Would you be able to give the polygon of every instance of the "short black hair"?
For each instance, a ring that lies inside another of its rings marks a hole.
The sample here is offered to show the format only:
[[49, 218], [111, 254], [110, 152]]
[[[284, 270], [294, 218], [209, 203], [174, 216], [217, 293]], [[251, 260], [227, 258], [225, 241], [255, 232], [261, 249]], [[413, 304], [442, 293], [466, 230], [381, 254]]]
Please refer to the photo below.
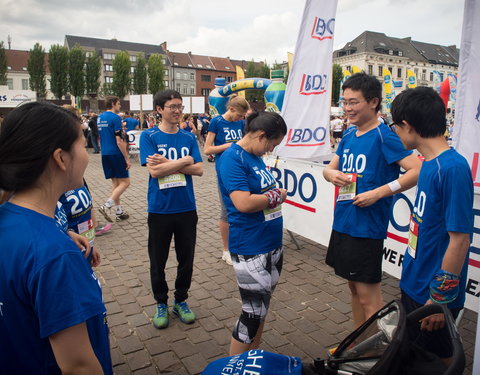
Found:
[[346, 80], [342, 86], [342, 91], [345, 91], [347, 88], [356, 91], [361, 91], [364, 97], [368, 102], [375, 98], [378, 98], [378, 104], [376, 108], [376, 112], [380, 110], [382, 101], [382, 88], [381, 83], [374, 77], [363, 72], [361, 73], [356, 73]]
[[408, 89], [402, 92], [396, 97], [392, 103], [391, 111], [393, 122], [401, 126], [402, 121], [408, 122], [422, 138], [433, 138], [444, 134], [446, 130], [446, 112], [444, 103], [438, 93], [433, 89], [429, 87], [418, 87], [413, 89]]
[[157, 106], [158, 106], [163, 110], [166, 102], [173, 99], [178, 99], [183, 100], [182, 96], [181, 95], [178, 91], [170, 89], [166, 90], [165, 90], [157, 92], [154, 97], [153, 100], [154, 109], [156, 110]]
[[254, 112], [246, 118], [245, 133], [252, 133], [258, 131], [264, 131], [265, 135], [268, 140], [275, 139], [281, 136], [285, 136], [287, 132], [287, 126], [284, 120], [278, 113], [272, 112]]
[[80, 135], [80, 121], [79, 117], [67, 109], [45, 102], [30, 102], [19, 106], [9, 113], [4, 119], [0, 132], [0, 189], [11, 192], [24, 190], [32, 186], [44, 171], [54, 151], [59, 148], [69, 151]]
[[106, 99], [106, 106], [107, 110], [112, 109], [114, 104], [120, 101], [120, 99], [118, 97], [114, 96], [107, 96]]

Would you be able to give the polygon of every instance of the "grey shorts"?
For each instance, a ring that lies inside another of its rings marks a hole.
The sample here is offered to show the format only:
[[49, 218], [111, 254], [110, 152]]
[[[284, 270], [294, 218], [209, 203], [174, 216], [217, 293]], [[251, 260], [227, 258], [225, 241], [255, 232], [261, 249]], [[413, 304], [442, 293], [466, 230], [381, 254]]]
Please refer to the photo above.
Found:
[[217, 184], [217, 190], [219, 195], [220, 213], [219, 220], [224, 222], [228, 222], [228, 218], [226, 209], [219, 186]]

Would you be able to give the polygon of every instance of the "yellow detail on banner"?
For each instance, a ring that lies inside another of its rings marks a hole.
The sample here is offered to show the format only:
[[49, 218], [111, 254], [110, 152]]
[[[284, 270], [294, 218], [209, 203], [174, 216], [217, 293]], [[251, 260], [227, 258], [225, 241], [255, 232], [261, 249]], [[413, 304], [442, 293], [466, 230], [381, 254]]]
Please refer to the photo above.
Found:
[[352, 72], [353, 74], [360, 73], [363, 71], [363, 70], [358, 67], [354, 65], [352, 67]]
[[294, 54], [290, 52], [287, 52], [288, 64], [288, 68], [290, 72], [292, 70], [293, 60]]
[[417, 78], [415, 74], [411, 69], [407, 69], [407, 82], [408, 88], [413, 88], [417, 87]]
[[[245, 73], [241, 66], [240, 68], [237, 64], [236, 69], [237, 81], [245, 78]], [[240, 97], [244, 97], [245, 99], [245, 91], [241, 91], [237, 93]]]
[[351, 75], [351, 72], [348, 70], [347, 69], [343, 69], [343, 74], [344, 80], [348, 79]]

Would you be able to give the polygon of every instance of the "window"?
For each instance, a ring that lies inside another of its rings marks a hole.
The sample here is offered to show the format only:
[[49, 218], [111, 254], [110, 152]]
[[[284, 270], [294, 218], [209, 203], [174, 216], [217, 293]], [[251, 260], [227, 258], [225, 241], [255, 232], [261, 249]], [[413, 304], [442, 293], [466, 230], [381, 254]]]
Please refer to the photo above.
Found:
[[178, 82], [176, 85], [176, 91], [180, 92], [181, 88], [181, 86]]
[[368, 75], [373, 75], [373, 65], [368, 65]]
[[200, 64], [197, 64], [198, 69], [199, 68], [203, 68], [204, 67]]
[[203, 75], [202, 73], [201, 77], [201, 81], [204, 82], [211, 82], [211, 76], [209, 75]]
[[166, 64], [166, 59], [162, 59], [163, 66], [164, 65]]
[[105, 71], [111, 71], [109, 72], [113, 71], [113, 66], [108, 64], [105, 64]]
[[113, 77], [105, 77], [105, 83], [113, 83]]
[[188, 74], [187, 73], [183, 73], [183, 78], [184, 80], [188, 80]]
[[181, 79], [181, 73], [180, 72], [176, 72], [175, 77], [177, 79]]
[[426, 79], [426, 69], [423, 69], [422, 72], [422, 78], [421, 79], [425, 81]]
[[8, 71], [9, 70], [12, 70], [12, 67], [11, 66], [7, 66]]
[[440, 81], [443, 82], [444, 78], [444, 73], [442, 72], [438, 73], [440, 74]]
[[209, 96], [209, 95], [211, 91], [210, 89], [202, 89], [201, 94], [201, 95], [205, 97]]
[[351, 66], [346, 66], [346, 68], [351, 74], [352, 71]]
[[225, 69], [227, 70], [231, 70], [229, 69], [231, 68], [226, 66]]
[[189, 63], [188, 66], [189, 67], [193, 67], [193, 65]]
[[190, 93], [191, 95], [195, 95], [195, 87], [196, 86], [192, 85], [190, 87]]
[[182, 93], [184, 94], [188, 94], [188, 85], [184, 84], [183, 87]]
[[133, 73], [135, 72], [135, 67], [133, 66], [130, 67], [130, 72]]
[[103, 57], [105, 61], [106, 60], [112, 60], [114, 58], [114, 54], [110, 53], [104, 53]]
[[232, 83], [232, 77], [226, 77], [226, 82], [230, 83], [231, 81]]
[[22, 82], [22, 90], [29, 90], [29, 80], [27, 79], [23, 79], [21, 80]]
[[379, 65], [378, 70], [378, 76], [383, 76], [383, 66], [381, 65]]
[[397, 78], [401, 78], [402, 76], [402, 68], [398, 68], [397, 71]]
[[190, 73], [190, 80], [195, 80], [195, 74], [194, 73]]
[[390, 72], [390, 74], [393, 74], [393, 68], [392, 67], [388, 67], [388, 69]]
[[85, 55], [87, 58], [93, 55], [93, 52], [87, 51], [85, 54]]
[[207, 64], [206, 66], [208, 69], [212, 69], [212, 67], [211, 66]]
[[8, 79], [7, 77], [7, 85], [9, 90], [13, 90], [13, 79]]
[[165, 80], [164, 83], [165, 88], [169, 87], [169, 81], [167, 80]]
[[403, 56], [403, 52], [402, 51], [398, 51], [398, 56]]
[[168, 70], [164, 70], [164, 76], [169, 76], [169, 71]]
[[388, 53], [389, 55], [393, 55], [393, 50], [389, 50]]
[[137, 56], [133, 55], [130, 55], [130, 61], [132, 62], [136, 62], [137, 60]]

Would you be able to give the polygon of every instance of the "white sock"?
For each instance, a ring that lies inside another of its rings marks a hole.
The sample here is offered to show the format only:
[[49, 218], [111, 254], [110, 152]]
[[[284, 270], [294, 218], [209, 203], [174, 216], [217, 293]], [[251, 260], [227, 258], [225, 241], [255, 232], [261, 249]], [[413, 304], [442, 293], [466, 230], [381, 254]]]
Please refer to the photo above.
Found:
[[105, 204], [105, 205], [107, 208], [111, 208], [114, 204], [114, 200], [110, 198], [110, 199], [107, 200]]
[[117, 205], [119, 206], [115, 206], [116, 212], [116, 214], [121, 214], [123, 211], [121, 205]]

